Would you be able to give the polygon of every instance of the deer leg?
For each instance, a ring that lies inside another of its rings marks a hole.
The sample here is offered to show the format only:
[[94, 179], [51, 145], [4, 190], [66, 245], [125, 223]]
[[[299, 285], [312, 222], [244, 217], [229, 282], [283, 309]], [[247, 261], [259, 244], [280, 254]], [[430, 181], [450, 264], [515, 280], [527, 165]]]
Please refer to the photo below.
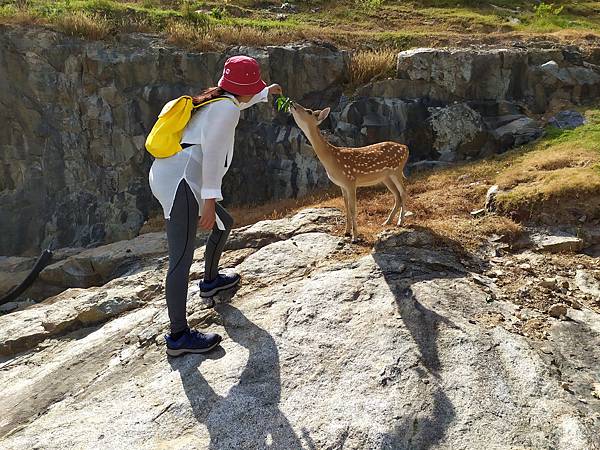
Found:
[[400, 227], [403, 221], [406, 209], [405, 206], [406, 196], [406, 192], [403, 183], [404, 178], [401, 173], [400, 176], [394, 174], [389, 176], [393, 182], [398, 190], [400, 194], [401, 200], [401, 210], [399, 219], [397, 225]]
[[350, 213], [352, 224], [351, 232], [352, 236], [352, 242], [358, 242], [357, 222], [356, 217], [357, 212], [356, 207], [356, 186], [349, 186], [347, 189], [348, 200]]
[[384, 178], [383, 182], [388, 189], [394, 196], [394, 205], [386, 221], [381, 225], [390, 225], [398, 212], [401, 204], [401, 195], [393, 181], [389, 177], [385, 179]]
[[348, 199], [348, 194], [345, 188], [344, 187], [340, 187], [342, 192], [343, 197], [345, 206], [346, 222], [345, 236], [350, 236], [351, 234], [351, 221], [349, 204]]

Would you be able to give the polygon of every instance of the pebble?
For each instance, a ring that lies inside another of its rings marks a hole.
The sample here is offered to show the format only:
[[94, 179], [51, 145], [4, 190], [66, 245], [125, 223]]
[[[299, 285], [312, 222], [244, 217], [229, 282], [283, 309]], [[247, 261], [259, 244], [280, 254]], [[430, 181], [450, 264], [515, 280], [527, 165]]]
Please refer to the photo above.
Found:
[[582, 306], [580, 302], [573, 298], [572, 300], [571, 298], [571, 307], [578, 310], [581, 310]]
[[548, 312], [552, 317], [559, 318], [566, 315], [568, 311], [568, 308], [566, 304], [562, 303], [556, 303], [551, 306], [548, 310]]
[[572, 394], [574, 393], [570, 387], [570, 385], [568, 383], [564, 382], [563, 381], [560, 385], [564, 390]]
[[550, 289], [552, 289], [556, 288], [557, 284], [557, 282], [556, 278], [545, 278], [540, 281], [540, 285], [543, 287]]
[[523, 270], [527, 270], [527, 271], [531, 270], [531, 265], [528, 263], [523, 263], [519, 265], [519, 268]]

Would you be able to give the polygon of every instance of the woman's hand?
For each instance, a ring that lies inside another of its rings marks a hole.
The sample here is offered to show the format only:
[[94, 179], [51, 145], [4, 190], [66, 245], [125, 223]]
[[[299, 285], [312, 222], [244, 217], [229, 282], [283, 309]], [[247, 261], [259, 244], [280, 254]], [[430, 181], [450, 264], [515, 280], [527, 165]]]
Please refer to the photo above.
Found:
[[269, 86], [269, 94], [274, 95], [282, 95], [283, 91], [280, 85], [276, 84], [271, 84], [273, 85]]
[[215, 210], [216, 204], [216, 199], [205, 199], [200, 219], [199, 220], [199, 225], [201, 229], [207, 230], [211, 230], [214, 226], [216, 219], [216, 214]]

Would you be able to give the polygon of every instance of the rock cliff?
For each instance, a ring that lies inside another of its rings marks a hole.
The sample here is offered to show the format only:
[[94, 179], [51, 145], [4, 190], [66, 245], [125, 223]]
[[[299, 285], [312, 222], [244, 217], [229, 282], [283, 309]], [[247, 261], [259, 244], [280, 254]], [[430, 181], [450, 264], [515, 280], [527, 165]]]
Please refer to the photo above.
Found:
[[[411, 146], [411, 163], [426, 160], [450, 162], [487, 155], [533, 140], [542, 134], [538, 114], [597, 97], [600, 87], [597, 52], [586, 53], [578, 48], [438, 49], [416, 49], [398, 54], [396, 76], [344, 93], [349, 75], [349, 53], [326, 46], [304, 44], [258, 49], [238, 47], [223, 53], [195, 53], [170, 46], [153, 35], [122, 35], [110, 42], [92, 42], [66, 36], [46, 29], [3, 26], [0, 35], [0, 119], [5, 125], [0, 131], [0, 255], [33, 254], [52, 243], [56, 247], [88, 247], [134, 237], [147, 217], [159, 211], [146, 182], [151, 159], [142, 148], [146, 135], [162, 105], [171, 98], [215, 84], [225, 57], [235, 53], [247, 53], [259, 59], [267, 80], [279, 82], [291, 97], [310, 107], [333, 106], [331, 118], [325, 125], [336, 144], [361, 145], [383, 140], [398, 140]], [[300, 196], [329, 184], [325, 173], [302, 134], [286, 114], [276, 113], [272, 105], [264, 104], [245, 112], [237, 131], [236, 156], [224, 186], [226, 200], [240, 204]]]

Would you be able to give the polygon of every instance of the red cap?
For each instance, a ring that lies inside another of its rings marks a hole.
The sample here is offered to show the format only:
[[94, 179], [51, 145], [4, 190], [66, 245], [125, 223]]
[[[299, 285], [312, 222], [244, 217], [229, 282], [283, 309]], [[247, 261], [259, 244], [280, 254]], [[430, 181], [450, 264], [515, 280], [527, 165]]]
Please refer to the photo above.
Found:
[[260, 66], [256, 60], [247, 56], [240, 55], [231, 57], [225, 62], [223, 74], [218, 83], [218, 86], [233, 94], [240, 95], [254, 95], [260, 92], [266, 87], [266, 83], [261, 79]]

